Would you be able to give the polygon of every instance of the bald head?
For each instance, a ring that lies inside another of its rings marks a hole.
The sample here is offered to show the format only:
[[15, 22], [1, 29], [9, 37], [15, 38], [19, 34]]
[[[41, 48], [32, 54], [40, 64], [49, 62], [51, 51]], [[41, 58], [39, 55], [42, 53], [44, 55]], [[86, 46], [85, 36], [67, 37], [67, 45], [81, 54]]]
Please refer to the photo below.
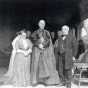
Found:
[[61, 29], [63, 34], [64, 35], [68, 35], [69, 31], [69, 26], [68, 25], [64, 25], [64, 27], [63, 25]]
[[44, 21], [43, 19], [39, 21], [38, 25], [40, 29], [44, 29], [45, 27], [45, 19]]

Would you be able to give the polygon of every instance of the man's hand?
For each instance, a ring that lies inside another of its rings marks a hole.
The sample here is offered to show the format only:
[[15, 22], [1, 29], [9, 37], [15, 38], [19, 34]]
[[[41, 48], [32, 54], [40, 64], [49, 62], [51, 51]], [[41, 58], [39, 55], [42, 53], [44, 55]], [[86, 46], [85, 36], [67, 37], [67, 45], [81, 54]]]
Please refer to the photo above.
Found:
[[39, 44], [39, 48], [41, 49], [45, 49], [44, 48], [42, 44]]
[[64, 41], [66, 38], [66, 36], [64, 36], [63, 39]]
[[76, 60], [74, 56], [73, 59], [74, 62]]

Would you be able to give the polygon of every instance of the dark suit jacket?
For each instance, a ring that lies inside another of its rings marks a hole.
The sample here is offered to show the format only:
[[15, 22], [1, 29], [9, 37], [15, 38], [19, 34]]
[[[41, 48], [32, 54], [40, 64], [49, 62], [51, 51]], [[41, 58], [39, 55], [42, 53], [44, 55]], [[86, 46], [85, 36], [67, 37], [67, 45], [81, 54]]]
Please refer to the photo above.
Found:
[[[71, 34], [70, 34], [66, 36], [66, 39], [65, 40], [62, 40], [62, 38], [60, 38], [57, 40], [57, 44], [55, 48], [55, 53], [58, 53], [59, 56], [61, 56], [63, 54], [65, 55], [65, 58], [64, 59], [65, 59], [65, 67], [66, 69], [70, 69], [72, 67], [72, 57], [74, 56], [75, 57], [77, 53], [77, 41], [76, 41], [76, 38], [72, 36]], [[63, 47], [62, 47], [63, 44]], [[57, 56], [56, 56], [57, 59]], [[61, 58], [59, 57], [59, 58]]]

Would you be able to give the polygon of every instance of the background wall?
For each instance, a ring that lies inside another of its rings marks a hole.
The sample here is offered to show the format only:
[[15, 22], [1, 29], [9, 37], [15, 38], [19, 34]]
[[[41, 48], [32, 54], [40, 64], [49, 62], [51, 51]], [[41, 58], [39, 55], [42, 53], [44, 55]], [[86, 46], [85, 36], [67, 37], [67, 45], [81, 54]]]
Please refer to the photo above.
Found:
[[[20, 30], [21, 28], [25, 27], [29, 30], [33, 31], [37, 29], [37, 24], [39, 19], [45, 19], [47, 23], [47, 28], [51, 31], [55, 31], [60, 28], [63, 24], [68, 24], [74, 26], [78, 24], [79, 24], [80, 20], [80, 0], [0, 0], [0, 66], [7, 66], [9, 62], [10, 57], [6, 52], [6, 50], [9, 51], [11, 50], [11, 40], [14, 35], [15, 35], [16, 31]], [[85, 8], [82, 8], [82, 12], [83, 10]], [[84, 0], [86, 1], [88, 0]]]

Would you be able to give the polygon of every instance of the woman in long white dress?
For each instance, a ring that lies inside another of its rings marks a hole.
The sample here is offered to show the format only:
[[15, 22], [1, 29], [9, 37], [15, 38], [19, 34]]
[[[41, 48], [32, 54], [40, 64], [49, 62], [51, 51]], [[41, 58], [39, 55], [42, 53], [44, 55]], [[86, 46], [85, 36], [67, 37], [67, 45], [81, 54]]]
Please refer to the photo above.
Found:
[[13, 48], [11, 54], [10, 61], [9, 65], [8, 70], [4, 75], [5, 76], [11, 76], [13, 71], [13, 66], [14, 58], [16, 53], [15, 46], [16, 41], [18, 41], [20, 37], [20, 35], [16, 36], [16, 37], [12, 42], [12, 46]]
[[[6, 80], [4, 80], [4, 84], [11, 84], [15, 86], [29, 86], [30, 84], [30, 63], [31, 59], [30, 56], [31, 58], [32, 48], [32, 42], [28, 39], [25, 37], [27, 36], [25, 31], [21, 31], [20, 33], [15, 39], [12, 44], [13, 46], [13, 51], [14, 49], [13, 53], [14, 51], [12, 58], [11, 57], [12, 61], [10, 62], [9, 69], [10, 69], [8, 73], [11, 73], [11, 76], [10, 74], [8, 75]], [[12, 67], [13, 68], [10, 67], [11, 65]]]

